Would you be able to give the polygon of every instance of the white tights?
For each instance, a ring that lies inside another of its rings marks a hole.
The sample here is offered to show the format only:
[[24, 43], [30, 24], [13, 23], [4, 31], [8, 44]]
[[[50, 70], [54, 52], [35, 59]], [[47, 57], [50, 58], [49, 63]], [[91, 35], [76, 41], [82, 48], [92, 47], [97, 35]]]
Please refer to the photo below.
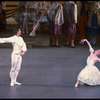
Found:
[[16, 82], [19, 72], [21, 68], [22, 57], [19, 55], [15, 55], [17, 54], [12, 53], [11, 58], [12, 60], [11, 65], [12, 63], [10, 72], [11, 82]]

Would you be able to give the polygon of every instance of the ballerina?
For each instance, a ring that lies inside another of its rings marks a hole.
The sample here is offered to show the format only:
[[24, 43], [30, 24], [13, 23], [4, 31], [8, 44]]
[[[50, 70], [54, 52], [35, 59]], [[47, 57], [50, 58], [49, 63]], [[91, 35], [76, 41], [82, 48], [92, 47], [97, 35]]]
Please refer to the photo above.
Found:
[[97, 56], [100, 55], [100, 49], [95, 51], [94, 50], [90, 44], [87, 39], [82, 39], [81, 42], [85, 42], [86, 41], [89, 47], [90, 54], [87, 59], [87, 66], [86, 64], [85, 68], [82, 69], [77, 78], [77, 83], [76, 81], [75, 87], [78, 87], [79, 84], [84, 85], [82, 84], [86, 84], [92, 86], [100, 85], [100, 71], [99, 70], [94, 64], [99, 61], [100, 63], [100, 58]]

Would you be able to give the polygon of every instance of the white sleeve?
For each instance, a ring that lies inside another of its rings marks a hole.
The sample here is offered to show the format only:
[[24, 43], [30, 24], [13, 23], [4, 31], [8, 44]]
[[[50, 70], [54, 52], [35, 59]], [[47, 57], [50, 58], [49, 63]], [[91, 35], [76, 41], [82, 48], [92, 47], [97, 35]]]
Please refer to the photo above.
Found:
[[4, 38], [0, 38], [0, 43], [13, 43], [15, 39], [14, 39], [13, 35], [12, 37]]
[[0, 43], [4, 43], [5, 41], [2, 39], [4, 38], [0, 38]]

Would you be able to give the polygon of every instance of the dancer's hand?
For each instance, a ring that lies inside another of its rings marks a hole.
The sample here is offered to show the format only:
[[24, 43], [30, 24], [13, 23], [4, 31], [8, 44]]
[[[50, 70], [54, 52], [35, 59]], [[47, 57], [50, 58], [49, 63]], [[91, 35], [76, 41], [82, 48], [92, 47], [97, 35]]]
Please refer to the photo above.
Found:
[[87, 39], [82, 39], [81, 42], [85, 42], [86, 40]]
[[21, 52], [20, 56], [21, 55], [22, 57], [25, 53], [25, 52], [26, 51]]
[[88, 51], [93, 52], [94, 52], [94, 49], [93, 48], [89, 48], [91, 49]]

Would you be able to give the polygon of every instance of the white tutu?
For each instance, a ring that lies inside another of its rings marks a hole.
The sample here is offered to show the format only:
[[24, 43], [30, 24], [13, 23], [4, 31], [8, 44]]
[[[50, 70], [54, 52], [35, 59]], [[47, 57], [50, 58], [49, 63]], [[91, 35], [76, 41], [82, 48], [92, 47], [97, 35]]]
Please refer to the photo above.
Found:
[[84, 83], [90, 85], [100, 85], [100, 72], [96, 66], [94, 66], [94, 61], [89, 59], [88, 57], [87, 62], [87, 66], [83, 69], [82, 69], [77, 78], [77, 80], [78, 80], [82, 83]]

